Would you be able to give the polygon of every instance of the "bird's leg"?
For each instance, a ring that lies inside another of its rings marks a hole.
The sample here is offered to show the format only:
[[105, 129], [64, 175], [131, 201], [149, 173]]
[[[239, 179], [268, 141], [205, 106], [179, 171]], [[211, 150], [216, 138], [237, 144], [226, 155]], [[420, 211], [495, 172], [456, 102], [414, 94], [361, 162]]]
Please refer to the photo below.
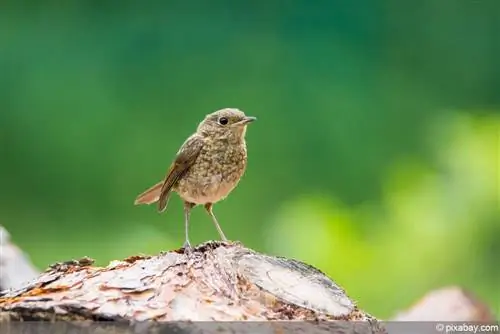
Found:
[[185, 241], [183, 247], [185, 252], [190, 252], [191, 250], [191, 246], [189, 240], [189, 222], [191, 209], [194, 207], [194, 203], [184, 202], [184, 206], [185, 226]]
[[224, 234], [214, 214], [212, 210], [212, 203], [208, 203], [204, 205], [204, 206], [207, 212], [210, 216], [222, 240], [222, 241], [227, 242], [227, 239]]

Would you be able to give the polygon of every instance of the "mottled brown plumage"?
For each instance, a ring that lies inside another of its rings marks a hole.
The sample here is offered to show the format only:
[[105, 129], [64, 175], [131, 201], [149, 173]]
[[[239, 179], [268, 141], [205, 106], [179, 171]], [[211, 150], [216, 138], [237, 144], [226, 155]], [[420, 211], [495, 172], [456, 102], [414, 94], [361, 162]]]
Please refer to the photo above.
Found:
[[196, 132], [187, 139], [181, 147], [169, 169], [164, 180], [158, 183], [141, 194], [135, 199], [135, 204], [147, 204], [158, 203], [158, 209], [161, 213], [166, 209], [171, 193], [176, 192], [184, 202], [185, 224], [185, 249], [190, 248], [188, 233], [189, 218], [191, 209], [197, 205], [203, 205], [215, 224], [222, 240], [227, 240], [214, 215], [212, 209], [213, 204], [225, 198], [235, 188], [245, 171], [247, 162], [247, 153], [245, 140], [246, 126], [256, 118], [244, 115], [239, 109], [226, 108], [207, 115], [199, 125]]

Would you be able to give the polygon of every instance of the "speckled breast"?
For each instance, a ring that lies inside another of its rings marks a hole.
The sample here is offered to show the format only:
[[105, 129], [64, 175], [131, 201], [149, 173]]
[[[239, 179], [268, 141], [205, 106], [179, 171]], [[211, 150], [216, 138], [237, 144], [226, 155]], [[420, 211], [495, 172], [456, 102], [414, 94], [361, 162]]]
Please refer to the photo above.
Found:
[[183, 200], [193, 203], [198, 204], [214, 203], [223, 199], [235, 188], [245, 171], [247, 160], [247, 154], [245, 142], [238, 145], [218, 145], [218, 148], [213, 145], [207, 145], [203, 147], [197, 159], [181, 180], [179, 180], [174, 189]]

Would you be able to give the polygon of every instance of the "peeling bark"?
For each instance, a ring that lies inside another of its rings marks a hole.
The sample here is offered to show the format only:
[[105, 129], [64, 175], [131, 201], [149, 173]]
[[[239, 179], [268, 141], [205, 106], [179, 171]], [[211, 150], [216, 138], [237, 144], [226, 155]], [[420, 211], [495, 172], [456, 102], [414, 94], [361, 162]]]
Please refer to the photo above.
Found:
[[[22, 286], [16, 280], [16, 276], [25, 280], [25, 275], [13, 275], [12, 272], [23, 272], [33, 276], [37, 273], [16, 246], [11, 244], [7, 234], [3, 230], [0, 257], [1, 268], [11, 267], [9, 272], [0, 272], [0, 279], [8, 276], [13, 288], [0, 294], [0, 332], [18, 333], [95, 332], [134, 333], [145, 331], [190, 333], [387, 333], [386, 327], [373, 317], [358, 308], [353, 300], [348, 297], [343, 289], [318, 270], [299, 261], [260, 254], [237, 243], [207, 242], [196, 247], [189, 256], [178, 250], [167, 252], [154, 256], [135, 256], [119, 261], [114, 261], [105, 267], [94, 267], [92, 259], [86, 258], [54, 264], [41, 274]], [[490, 308], [460, 287], [448, 287], [428, 294], [409, 310], [398, 314], [392, 321], [465, 321], [496, 322]], [[18, 270], [13, 259], [21, 259], [20, 266], [28, 264], [31, 271]]]
[[[148, 321], [162, 322], [169, 321], [237, 321], [300, 320], [317, 322], [323, 320], [363, 321], [364, 325], [358, 328], [360, 333], [383, 332], [376, 319], [359, 309], [340, 287], [318, 270], [299, 261], [260, 254], [237, 243], [207, 242], [196, 247], [189, 256], [177, 250], [153, 256], [136, 256], [120, 261], [115, 261], [106, 267], [93, 267], [91, 259], [86, 258], [78, 261], [71, 261], [54, 265], [26, 286], [4, 293], [0, 299], [0, 310], [4, 319], [17, 320], [65, 320], [74, 321], [91, 320], [124, 321], [132, 323]], [[346, 322], [329, 322], [327, 330], [341, 333], [346, 331]]]

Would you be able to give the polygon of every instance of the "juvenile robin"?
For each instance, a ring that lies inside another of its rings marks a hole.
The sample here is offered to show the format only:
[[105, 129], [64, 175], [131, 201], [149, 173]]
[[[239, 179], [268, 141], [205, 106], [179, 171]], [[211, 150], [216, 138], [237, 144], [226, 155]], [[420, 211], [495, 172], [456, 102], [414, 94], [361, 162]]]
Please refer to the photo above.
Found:
[[204, 205], [205, 210], [210, 216], [222, 240], [227, 240], [213, 212], [213, 205], [222, 200], [235, 188], [245, 171], [247, 163], [247, 152], [245, 138], [247, 125], [257, 119], [246, 115], [242, 111], [232, 108], [225, 108], [206, 115], [205, 119], [199, 124], [196, 132], [183, 143], [168, 171], [164, 180], [151, 187], [137, 197], [134, 205], [158, 203], [158, 211], [162, 213], [166, 209], [171, 193], [176, 192], [184, 202], [185, 237], [184, 250], [191, 250], [188, 233], [191, 209], [197, 205]]

